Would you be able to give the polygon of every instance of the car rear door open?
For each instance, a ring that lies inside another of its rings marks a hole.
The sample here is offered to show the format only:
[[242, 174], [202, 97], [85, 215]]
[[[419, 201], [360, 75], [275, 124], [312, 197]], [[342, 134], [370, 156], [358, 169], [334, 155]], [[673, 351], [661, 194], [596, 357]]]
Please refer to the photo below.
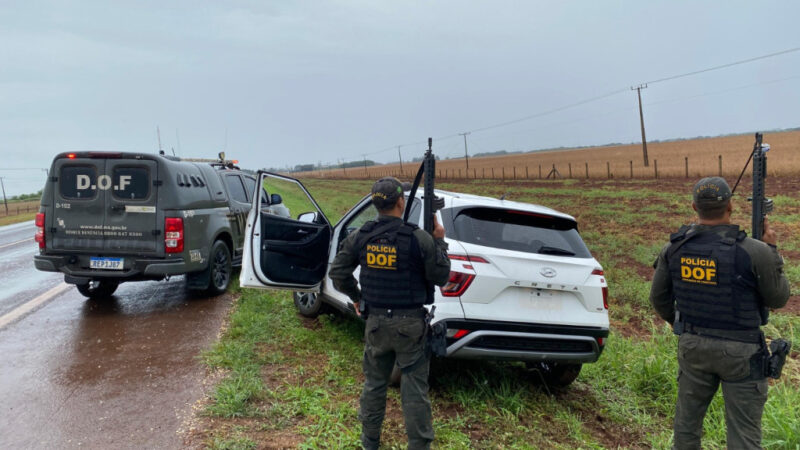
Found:
[[[327, 271], [330, 242], [332, 229], [328, 219], [303, 185], [296, 179], [259, 171], [257, 186], [252, 196], [253, 202], [247, 222], [245, 237], [245, 249], [240, 280], [241, 287], [288, 289], [299, 291], [318, 291], [322, 280]], [[257, 205], [275, 204], [279, 199], [290, 209], [290, 218], [274, 215], [267, 207], [262, 208]], [[267, 192], [271, 197], [269, 202], [262, 202], [261, 198]]]

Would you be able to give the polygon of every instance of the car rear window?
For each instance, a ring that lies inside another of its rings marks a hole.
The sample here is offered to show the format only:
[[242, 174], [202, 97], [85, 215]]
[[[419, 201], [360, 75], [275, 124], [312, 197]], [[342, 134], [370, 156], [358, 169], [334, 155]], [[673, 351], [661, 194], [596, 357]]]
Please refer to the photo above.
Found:
[[59, 184], [59, 191], [62, 198], [69, 199], [91, 199], [95, 197], [97, 193], [97, 175], [96, 168], [92, 166], [65, 165], [60, 169]]
[[113, 171], [113, 188], [112, 193], [115, 198], [123, 200], [140, 200], [148, 198], [150, 185], [149, 174], [149, 169], [142, 167], [116, 167]]
[[584, 258], [590, 258], [591, 254], [578, 233], [575, 222], [571, 220], [523, 211], [495, 208], [466, 208], [455, 212], [453, 238], [465, 242], [490, 247], [531, 253]]

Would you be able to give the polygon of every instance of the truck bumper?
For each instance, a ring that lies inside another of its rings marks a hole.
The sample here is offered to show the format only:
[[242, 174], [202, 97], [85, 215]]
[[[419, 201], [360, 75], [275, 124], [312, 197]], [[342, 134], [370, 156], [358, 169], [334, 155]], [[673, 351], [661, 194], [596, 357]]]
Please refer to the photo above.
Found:
[[64, 273], [66, 281], [74, 283], [82, 279], [116, 279], [122, 281], [133, 281], [147, 279], [160, 279], [170, 275], [183, 274], [204, 269], [197, 264], [188, 264], [182, 259], [125, 258], [124, 270], [104, 270], [87, 268], [89, 256], [34, 255], [34, 265], [38, 270]]

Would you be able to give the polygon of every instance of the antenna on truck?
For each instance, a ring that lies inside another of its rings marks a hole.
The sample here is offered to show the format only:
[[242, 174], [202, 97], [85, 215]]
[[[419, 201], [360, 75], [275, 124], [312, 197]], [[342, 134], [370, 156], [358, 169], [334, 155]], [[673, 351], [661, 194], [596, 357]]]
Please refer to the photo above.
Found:
[[157, 127], [157, 137], [158, 141], [159, 155], [165, 155], [165, 152], [163, 151], [160, 136], [160, 130], [158, 126]]

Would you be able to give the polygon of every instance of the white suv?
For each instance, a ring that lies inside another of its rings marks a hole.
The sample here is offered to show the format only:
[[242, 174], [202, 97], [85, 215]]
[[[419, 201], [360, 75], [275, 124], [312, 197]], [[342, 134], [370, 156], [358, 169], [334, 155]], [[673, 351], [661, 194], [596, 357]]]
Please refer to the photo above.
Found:
[[[437, 214], [446, 231], [451, 267], [450, 281], [435, 291], [435, 322], [444, 321], [447, 325], [448, 357], [461, 358], [523, 361], [540, 372], [548, 384], [565, 386], [575, 380], [583, 363], [597, 361], [609, 332], [607, 286], [602, 267], [592, 256], [580, 237], [573, 217], [542, 206], [437, 190], [436, 195], [444, 198], [444, 207]], [[317, 211], [302, 214], [295, 220], [258, 212], [258, 208], [252, 208], [247, 223], [245, 250], [240, 281], [242, 287], [290, 289], [294, 291], [295, 304], [303, 315], [313, 318], [329, 306], [354, 315], [353, 305], [348, 297], [334, 289], [326, 271], [341, 241], [377, 214], [367, 195], [335, 225], [331, 226], [313, 199], [297, 180], [260, 172], [262, 182], [270, 177], [293, 182], [306, 193]], [[421, 191], [412, 206], [410, 221], [420, 224]]]

